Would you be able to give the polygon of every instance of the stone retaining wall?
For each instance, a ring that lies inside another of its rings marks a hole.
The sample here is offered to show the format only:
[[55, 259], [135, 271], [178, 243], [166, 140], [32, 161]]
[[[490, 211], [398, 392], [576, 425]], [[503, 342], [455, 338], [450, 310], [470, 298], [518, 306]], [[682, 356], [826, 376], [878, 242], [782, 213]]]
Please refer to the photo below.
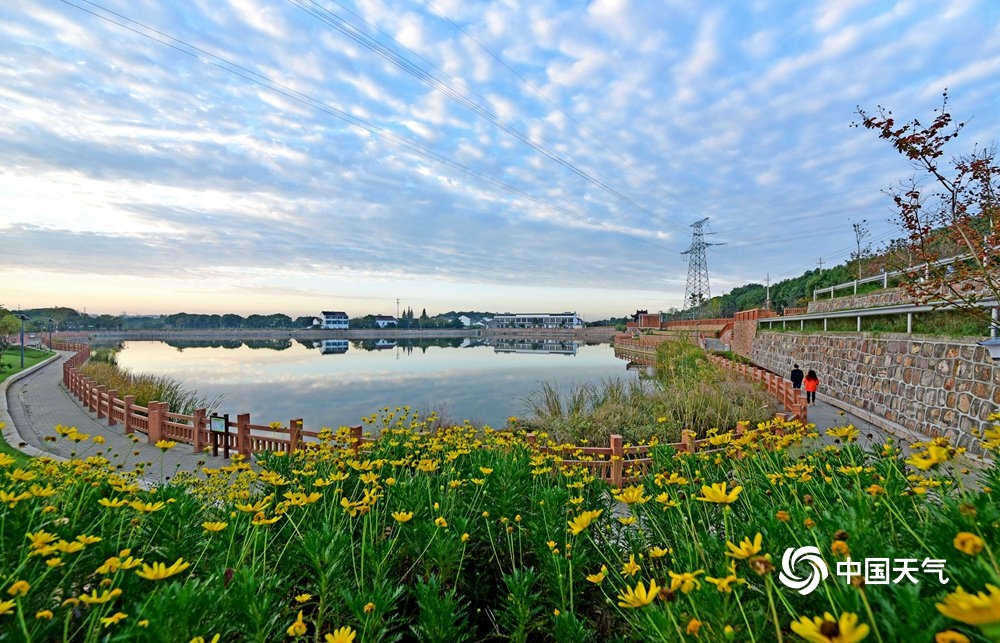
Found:
[[820, 377], [820, 391], [872, 413], [874, 423], [928, 437], [946, 435], [956, 444], [978, 451], [978, 444], [971, 431], [987, 426], [989, 414], [1000, 411], [1000, 366], [994, 365], [985, 349], [975, 344], [979, 338], [949, 338], [921, 335], [857, 333], [813, 333], [771, 332], [757, 329], [749, 356], [754, 363], [786, 377], [795, 362], [805, 370], [815, 369]]

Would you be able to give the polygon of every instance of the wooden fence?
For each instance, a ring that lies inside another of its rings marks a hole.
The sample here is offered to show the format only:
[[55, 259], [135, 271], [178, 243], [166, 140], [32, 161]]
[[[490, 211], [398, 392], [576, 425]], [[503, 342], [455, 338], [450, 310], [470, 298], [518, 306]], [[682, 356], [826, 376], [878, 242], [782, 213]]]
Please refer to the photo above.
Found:
[[756, 366], [736, 362], [717, 355], [708, 354], [709, 360], [715, 365], [736, 373], [745, 378], [762, 383], [766, 388], [769, 394], [776, 398], [790, 416], [804, 423], [807, 421], [807, 403], [802, 391], [793, 387], [790, 381], [779, 375]]

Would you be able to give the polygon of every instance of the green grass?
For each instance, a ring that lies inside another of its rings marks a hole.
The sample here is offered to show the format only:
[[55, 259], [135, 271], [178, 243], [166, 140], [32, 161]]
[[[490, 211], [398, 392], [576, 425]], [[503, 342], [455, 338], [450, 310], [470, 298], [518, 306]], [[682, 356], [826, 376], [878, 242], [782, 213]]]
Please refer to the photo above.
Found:
[[[9, 348], [0, 355], [0, 383], [8, 377], [21, 371], [20, 347]], [[52, 353], [46, 351], [29, 348], [25, 348], [24, 353], [24, 368], [26, 369], [50, 357]]]
[[[0, 356], [0, 382], [22, 370], [20, 366], [20, 346], [6, 350]], [[24, 352], [24, 369], [29, 368], [51, 356], [50, 352], [26, 348]], [[23, 465], [31, 461], [31, 458], [18, 450], [4, 440], [0, 439], [0, 452], [12, 456], [19, 465]]]

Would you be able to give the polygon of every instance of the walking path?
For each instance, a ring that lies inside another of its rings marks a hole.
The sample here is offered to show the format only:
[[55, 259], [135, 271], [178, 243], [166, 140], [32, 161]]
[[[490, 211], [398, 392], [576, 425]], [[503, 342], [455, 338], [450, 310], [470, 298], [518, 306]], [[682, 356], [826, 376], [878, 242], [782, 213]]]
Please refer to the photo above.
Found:
[[[143, 463], [144, 478], [151, 481], [167, 481], [178, 471], [198, 472], [205, 466], [216, 468], [227, 465], [230, 461], [201, 452], [194, 452], [192, 445], [180, 443], [165, 452], [148, 443], [144, 434], [135, 434], [136, 441], [123, 433], [121, 426], [107, 426], [106, 419], [99, 420], [62, 386], [62, 363], [74, 353], [58, 351], [57, 358], [10, 377], [0, 385], [0, 421], [5, 423], [3, 437], [14, 447], [32, 456], [42, 455], [64, 459], [102, 455], [128, 471]], [[60, 436], [55, 431], [56, 425], [75, 427], [81, 434], [104, 437], [104, 444], [95, 443], [92, 439], [77, 443]]]

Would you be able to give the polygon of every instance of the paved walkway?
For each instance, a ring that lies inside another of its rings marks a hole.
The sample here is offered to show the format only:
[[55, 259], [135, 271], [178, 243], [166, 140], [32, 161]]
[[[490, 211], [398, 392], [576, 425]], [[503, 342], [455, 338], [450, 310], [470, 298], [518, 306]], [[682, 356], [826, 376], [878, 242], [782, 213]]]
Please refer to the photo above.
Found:
[[[165, 452], [148, 443], [145, 434], [136, 433], [137, 443], [124, 434], [121, 426], [107, 426], [106, 419], [98, 420], [62, 386], [62, 363], [73, 353], [61, 351], [56, 359], [12, 377], [0, 384], [0, 408], [0, 420], [6, 423], [3, 433], [9, 443], [30, 455], [48, 455], [63, 459], [101, 455], [121, 465], [128, 471], [143, 463], [145, 480], [156, 482], [169, 480], [178, 470], [197, 472], [204, 466], [216, 468], [228, 464], [228, 460], [201, 452], [195, 453], [192, 445], [180, 443]], [[74, 427], [81, 433], [105, 438], [104, 445], [89, 440], [75, 443], [55, 433], [55, 425]]]

